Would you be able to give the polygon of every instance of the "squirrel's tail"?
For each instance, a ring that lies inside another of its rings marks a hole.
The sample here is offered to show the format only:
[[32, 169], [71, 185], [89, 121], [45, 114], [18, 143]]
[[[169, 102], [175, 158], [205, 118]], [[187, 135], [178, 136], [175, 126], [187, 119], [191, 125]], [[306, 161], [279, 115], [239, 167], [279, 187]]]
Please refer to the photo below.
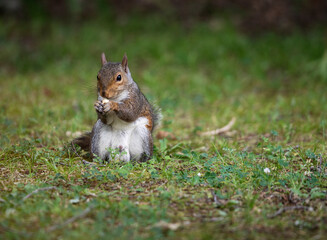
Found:
[[162, 119], [162, 115], [161, 110], [157, 105], [153, 104], [151, 104], [152, 109], [153, 113], [153, 127], [154, 125], [153, 130], [155, 130], [159, 125], [160, 127], [160, 124]]
[[72, 142], [73, 145], [77, 145], [82, 148], [81, 149], [86, 151], [90, 151], [91, 143], [91, 132], [87, 132], [85, 133], [81, 136], [77, 138], [75, 138]]

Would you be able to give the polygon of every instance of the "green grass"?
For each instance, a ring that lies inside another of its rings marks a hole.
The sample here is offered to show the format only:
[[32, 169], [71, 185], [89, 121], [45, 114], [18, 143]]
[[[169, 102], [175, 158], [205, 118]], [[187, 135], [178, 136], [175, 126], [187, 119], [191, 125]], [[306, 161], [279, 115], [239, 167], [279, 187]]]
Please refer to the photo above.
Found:
[[[191, 29], [185, 29], [177, 24], [157, 18], [134, 18], [122, 21], [104, 20], [78, 24], [4, 21], [0, 22], [0, 210], [0, 237], [4, 239], [158, 239], [162, 238], [183, 239], [274, 239], [278, 238], [323, 239], [327, 232], [327, 176], [326, 149], [327, 129], [327, 97], [326, 54], [323, 30], [315, 29], [307, 33], [295, 32], [287, 36], [268, 34], [254, 38], [245, 36], [226, 20], [214, 19], [206, 23], [195, 23]], [[106, 165], [84, 166], [81, 156], [67, 146], [74, 133], [90, 130], [97, 117], [94, 110], [96, 76], [100, 66], [100, 55], [103, 50], [111, 61], [120, 61], [126, 51], [133, 77], [150, 100], [155, 101], [162, 109], [164, 117], [160, 130], [173, 133], [176, 139], [156, 139], [154, 157], [148, 163], [110, 163]], [[231, 131], [223, 135], [202, 138], [196, 133], [221, 127], [228, 123], [234, 116], [237, 120]], [[24, 199], [27, 195], [38, 189], [42, 189]], [[43, 187], [56, 187], [45, 191]], [[264, 173], [267, 167], [271, 173]], [[283, 207], [284, 212], [276, 214]], [[292, 210], [290, 206], [299, 207]]]

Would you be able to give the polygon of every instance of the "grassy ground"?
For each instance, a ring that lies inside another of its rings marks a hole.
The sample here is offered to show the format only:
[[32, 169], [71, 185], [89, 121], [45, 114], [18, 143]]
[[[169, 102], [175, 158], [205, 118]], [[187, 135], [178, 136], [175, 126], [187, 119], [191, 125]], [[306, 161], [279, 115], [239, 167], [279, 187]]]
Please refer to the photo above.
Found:
[[[194, 24], [189, 30], [161, 19], [134, 18], [127, 21], [96, 21], [81, 25], [54, 23], [1, 21], [0, 26], [0, 199], [0, 237], [4, 239], [158, 239], [162, 238], [183, 239], [274, 239], [278, 238], [323, 239], [327, 232], [327, 165], [326, 161], [327, 117], [327, 58], [323, 31], [319, 28], [306, 33], [293, 33], [287, 36], [268, 34], [254, 38], [247, 37], [238, 32], [229, 21], [214, 19], [206, 23]], [[154, 158], [146, 163], [110, 163], [106, 165], [84, 166], [79, 155], [66, 146], [76, 133], [90, 130], [97, 117], [94, 110], [96, 75], [100, 65], [100, 54], [103, 50], [111, 61], [120, 61], [126, 51], [133, 77], [147, 96], [162, 108], [164, 119], [160, 130], [173, 133], [175, 138], [156, 140]], [[225, 126], [234, 116], [237, 120], [231, 131], [221, 136], [199, 137], [198, 132]]]

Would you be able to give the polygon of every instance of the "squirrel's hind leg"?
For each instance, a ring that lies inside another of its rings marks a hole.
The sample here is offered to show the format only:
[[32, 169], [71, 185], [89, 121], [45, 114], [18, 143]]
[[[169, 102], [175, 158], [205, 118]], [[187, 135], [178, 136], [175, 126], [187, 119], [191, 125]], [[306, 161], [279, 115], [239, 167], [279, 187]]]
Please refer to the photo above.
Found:
[[152, 156], [153, 152], [153, 144], [152, 135], [150, 131], [144, 126], [139, 126], [132, 132], [130, 140], [129, 148], [131, 159], [132, 160], [141, 161], [145, 161], [149, 160]]
[[139, 156], [138, 156], [137, 160], [141, 162], [145, 162], [152, 158], [153, 152], [153, 142], [152, 135], [149, 131], [148, 136], [143, 143], [143, 151], [141, 155]]

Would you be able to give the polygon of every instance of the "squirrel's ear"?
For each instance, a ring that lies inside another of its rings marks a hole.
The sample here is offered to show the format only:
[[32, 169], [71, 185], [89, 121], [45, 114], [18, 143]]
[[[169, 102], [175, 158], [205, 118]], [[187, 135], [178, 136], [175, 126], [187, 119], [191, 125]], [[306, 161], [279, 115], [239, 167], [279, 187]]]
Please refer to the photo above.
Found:
[[107, 63], [107, 61], [104, 53], [102, 53], [101, 56], [101, 60], [102, 66]]
[[122, 60], [122, 66], [125, 72], [127, 73], [128, 71], [128, 60], [125, 52], [123, 59]]

